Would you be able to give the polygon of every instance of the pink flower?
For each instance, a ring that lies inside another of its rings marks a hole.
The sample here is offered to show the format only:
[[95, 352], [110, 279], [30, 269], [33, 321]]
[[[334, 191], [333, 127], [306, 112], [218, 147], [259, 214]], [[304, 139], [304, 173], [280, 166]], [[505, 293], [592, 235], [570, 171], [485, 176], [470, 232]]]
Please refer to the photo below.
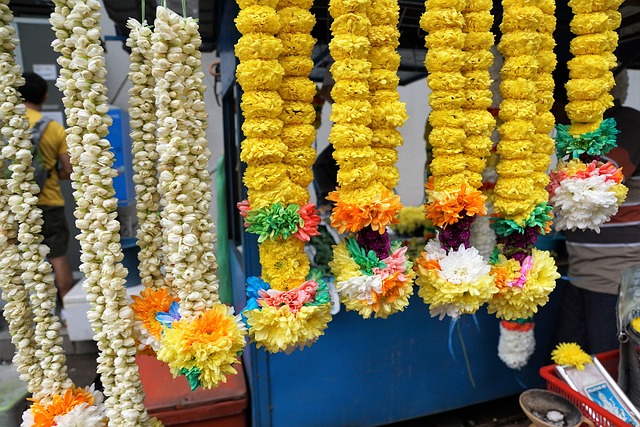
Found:
[[533, 265], [533, 256], [527, 256], [522, 262], [520, 270], [520, 275], [517, 280], [508, 282], [507, 285], [512, 287], [515, 286], [523, 288], [526, 282], [527, 273], [530, 271]]
[[[248, 200], [247, 201], [246, 199], [242, 201], [237, 203], [237, 207], [240, 211], [240, 215], [244, 218], [246, 218], [248, 212], [251, 209]], [[248, 227], [248, 224], [245, 223], [245, 227]]]
[[397, 272], [402, 273], [406, 272], [406, 262], [407, 260], [405, 256], [408, 247], [400, 247], [391, 253], [391, 255], [383, 260], [386, 266], [385, 268], [376, 268], [378, 267], [372, 269], [373, 273], [381, 276], [383, 280]]
[[294, 235], [294, 236], [303, 241], [308, 242], [311, 237], [315, 236], [320, 235], [317, 228], [321, 220], [313, 203], [310, 203], [303, 206], [299, 209], [299, 215], [303, 222], [303, 224]]
[[260, 297], [259, 302], [261, 306], [268, 306], [277, 307], [288, 306], [291, 312], [295, 314], [307, 303], [313, 301], [315, 297], [318, 285], [315, 281], [310, 280], [305, 282], [297, 288], [287, 291], [281, 291], [273, 289], [258, 291]]

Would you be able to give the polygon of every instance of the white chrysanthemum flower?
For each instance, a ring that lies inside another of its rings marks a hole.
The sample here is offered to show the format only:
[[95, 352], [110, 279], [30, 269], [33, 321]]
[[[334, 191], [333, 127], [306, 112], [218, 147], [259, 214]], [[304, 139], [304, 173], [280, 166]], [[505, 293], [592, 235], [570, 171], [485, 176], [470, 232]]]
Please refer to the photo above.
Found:
[[373, 304], [373, 293], [381, 294], [382, 288], [382, 277], [379, 275], [361, 275], [353, 277], [346, 281], [339, 282], [336, 284], [336, 288], [339, 294], [345, 298], [366, 301], [369, 305]]
[[509, 368], [518, 370], [527, 365], [527, 364], [535, 349], [535, 343], [534, 329], [532, 328], [527, 331], [514, 331], [506, 328], [500, 323], [500, 334], [498, 348], [498, 354], [500, 358]]
[[610, 189], [617, 184], [612, 180], [607, 180], [603, 174], [582, 179], [578, 178], [568, 178], [561, 181], [554, 194], [550, 198], [550, 202], [554, 207], [556, 214], [556, 230], [592, 229], [599, 232], [599, 226], [607, 222], [618, 210], [618, 201], [615, 193]]
[[441, 260], [447, 256], [446, 250], [442, 248], [441, 244], [440, 244], [439, 240], [435, 239], [430, 239], [425, 246], [426, 258], [428, 260]]
[[431, 317], [439, 317], [439, 320], [443, 320], [447, 315], [453, 319], [457, 319], [460, 315], [460, 308], [453, 304], [447, 304], [441, 306], [430, 308], [430, 313]]
[[452, 284], [471, 283], [478, 281], [484, 276], [489, 275], [490, 267], [475, 247], [466, 248], [462, 244], [458, 249], [450, 251], [447, 256], [439, 260], [440, 270], [438, 273], [439, 277]]

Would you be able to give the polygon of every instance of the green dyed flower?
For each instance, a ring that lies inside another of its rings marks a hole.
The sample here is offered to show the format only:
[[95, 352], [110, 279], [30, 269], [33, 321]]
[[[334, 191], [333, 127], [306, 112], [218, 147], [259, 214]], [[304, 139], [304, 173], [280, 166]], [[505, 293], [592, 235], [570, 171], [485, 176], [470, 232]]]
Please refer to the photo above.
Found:
[[304, 305], [306, 306], [318, 306], [329, 303], [331, 299], [329, 288], [322, 276], [322, 272], [318, 269], [312, 268], [306, 280], [315, 280], [318, 285], [315, 298], [314, 300]]
[[363, 273], [369, 275], [373, 275], [372, 268], [385, 268], [386, 265], [381, 261], [373, 250], [366, 251], [360, 247], [355, 239], [349, 238], [347, 241], [347, 249], [354, 260], [360, 267]]
[[261, 209], [248, 211], [245, 220], [247, 227], [247, 231], [259, 235], [258, 242], [260, 243], [269, 238], [274, 241], [278, 236], [286, 239], [298, 231], [300, 227], [304, 226], [304, 222], [299, 214], [300, 206], [295, 204], [291, 204], [285, 208], [282, 203], [277, 203]]
[[569, 132], [569, 126], [560, 124], [557, 125], [556, 145], [557, 155], [559, 159], [563, 159], [567, 155], [573, 159], [578, 158], [583, 154], [594, 156], [604, 155], [617, 146], [616, 140], [616, 136], [619, 132], [616, 128], [616, 122], [614, 118], [609, 118], [602, 121], [597, 130], [573, 137]]
[[200, 385], [200, 379], [201, 371], [198, 367], [194, 367], [189, 369], [183, 368], [180, 369], [179, 372], [180, 375], [185, 375], [188, 382], [192, 391], [196, 390]]
[[498, 218], [492, 222], [491, 226], [495, 231], [498, 236], [506, 237], [516, 232], [523, 234], [526, 227], [537, 227], [542, 235], [544, 232], [544, 226], [553, 218], [552, 213], [552, 207], [545, 202], [543, 202], [536, 206], [534, 210], [531, 213], [528, 219], [521, 225], [512, 220], [502, 218]]

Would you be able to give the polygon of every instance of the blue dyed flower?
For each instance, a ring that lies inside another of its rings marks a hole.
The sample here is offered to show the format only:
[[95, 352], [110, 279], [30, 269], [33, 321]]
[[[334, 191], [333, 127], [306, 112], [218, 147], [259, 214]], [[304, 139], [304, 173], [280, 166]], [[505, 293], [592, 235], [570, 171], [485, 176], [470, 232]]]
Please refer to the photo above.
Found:
[[158, 312], [156, 315], [156, 320], [161, 323], [166, 327], [171, 328], [172, 323], [181, 319], [179, 312], [179, 303], [174, 301], [170, 307], [169, 312]]

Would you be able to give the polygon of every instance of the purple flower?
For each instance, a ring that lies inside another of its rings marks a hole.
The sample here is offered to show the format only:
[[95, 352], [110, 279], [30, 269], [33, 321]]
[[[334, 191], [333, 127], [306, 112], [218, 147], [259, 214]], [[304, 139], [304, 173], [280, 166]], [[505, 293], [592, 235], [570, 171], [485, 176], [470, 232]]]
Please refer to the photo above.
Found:
[[386, 231], [382, 234], [377, 231], [372, 230], [370, 227], [365, 227], [357, 235], [357, 244], [366, 251], [373, 250], [381, 261], [389, 256], [391, 247], [389, 237]]

